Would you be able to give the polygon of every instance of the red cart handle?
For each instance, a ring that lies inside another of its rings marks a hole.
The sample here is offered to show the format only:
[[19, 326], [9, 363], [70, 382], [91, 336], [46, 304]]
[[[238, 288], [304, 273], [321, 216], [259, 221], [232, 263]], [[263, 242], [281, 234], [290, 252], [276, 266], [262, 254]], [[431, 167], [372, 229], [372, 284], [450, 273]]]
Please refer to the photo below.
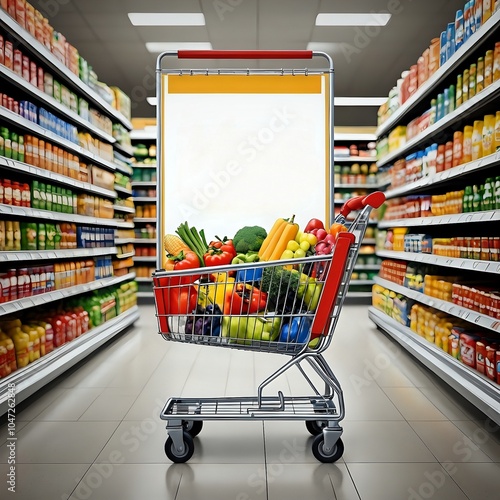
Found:
[[344, 217], [348, 216], [350, 212], [360, 210], [366, 206], [370, 206], [375, 209], [380, 207], [384, 203], [386, 198], [384, 193], [380, 191], [376, 191], [366, 196], [360, 196], [354, 197], [347, 201], [341, 208], [340, 212]]
[[313, 52], [309, 50], [179, 50], [177, 53], [179, 59], [312, 59], [313, 55]]

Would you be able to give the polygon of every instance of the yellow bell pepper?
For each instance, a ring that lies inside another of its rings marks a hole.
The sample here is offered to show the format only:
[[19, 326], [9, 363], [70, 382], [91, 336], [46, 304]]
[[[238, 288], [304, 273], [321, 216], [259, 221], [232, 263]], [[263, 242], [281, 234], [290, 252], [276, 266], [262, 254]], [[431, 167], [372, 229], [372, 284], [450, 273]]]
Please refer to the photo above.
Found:
[[223, 310], [226, 292], [233, 290], [235, 281], [235, 278], [229, 276], [227, 272], [212, 274], [212, 276], [216, 281], [202, 283], [197, 285], [198, 293], [198, 304], [204, 308], [210, 304], [216, 304]]

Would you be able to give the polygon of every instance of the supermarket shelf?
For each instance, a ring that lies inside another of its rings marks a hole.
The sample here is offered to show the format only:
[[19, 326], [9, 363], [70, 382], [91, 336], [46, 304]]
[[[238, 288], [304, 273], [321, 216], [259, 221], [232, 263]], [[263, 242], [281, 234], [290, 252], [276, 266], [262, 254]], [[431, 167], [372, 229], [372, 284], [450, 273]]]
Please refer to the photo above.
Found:
[[131, 140], [157, 140], [157, 130], [148, 131], [142, 130], [132, 130], [130, 136], [131, 136]]
[[[350, 162], [376, 162], [377, 160], [376, 156], [365, 157], [361, 156], [334, 156], [334, 158], [333, 159], [335, 163]], [[337, 137], [335, 137], [335, 140], [337, 140]]]
[[36, 177], [45, 179], [74, 188], [77, 188], [92, 193], [115, 199], [118, 194], [114, 191], [99, 187], [92, 184], [80, 181], [57, 173], [36, 167], [19, 161], [13, 160], [0, 156], [0, 167], [4, 167], [24, 175], [28, 174]]
[[55, 250], [19, 251], [4, 251], [0, 252], [0, 262], [18, 262], [61, 259], [87, 257], [92, 257], [106, 255], [113, 255], [117, 253], [117, 247], [100, 247], [98, 248], [82, 248]]
[[350, 183], [338, 183], [334, 185], [334, 188], [349, 189], [349, 188], [364, 189], [379, 189], [381, 186], [378, 184], [370, 184], [366, 183], [362, 184]]
[[432, 254], [421, 253], [403, 252], [383, 250], [377, 250], [377, 256], [395, 259], [411, 261], [440, 266], [465, 270], [476, 271], [494, 274], [500, 274], [500, 262], [445, 257]]
[[134, 163], [133, 168], [142, 168], [155, 169], [157, 168], [157, 164], [155, 163], [151, 164], [135, 164]]
[[136, 256], [133, 258], [134, 262], [151, 262], [155, 263], [157, 259], [157, 257], [155, 256]]
[[112, 118], [122, 123], [128, 130], [132, 130], [133, 127], [130, 121], [120, 112], [115, 109], [77, 76], [66, 67], [43, 45], [4, 11], [0, 9], [0, 24], [6, 31], [17, 39], [28, 51], [36, 54], [36, 58], [50, 67], [51, 72], [57, 77], [64, 79], [65, 82], [78, 90], [79, 94], [83, 96], [90, 101], [90, 104], [99, 108]]
[[112, 286], [135, 278], [135, 273], [129, 273], [123, 276], [106, 278], [90, 282], [90, 283], [79, 285], [49, 292], [0, 304], [0, 316], [15, 313], [25, 309], [47, 304], [61, 299]]
[[464, 43], [446, 63], [439, 67], [435, 73], [400, 107], [377, 129], [376, 133], [378, 137], [386, 133], [397, 124], [406, 115], [425, 99], [429, 100], [428, 96], [444, 78], [456, 70], [461, 63], [467, 58], [473, 49], [481, 40], [486, 38], [496, 27], [500, 21], [500, 12], [496, 12], [485, 24]]
[[116, 172], [117, 171], [128, 176], [132, 176], [133, 172], [132, 171], [132, 167], [128, 166], [125, 166], [115, 161]]
[[336, 144], [340, 141], [348, 141], [352, 142], [359, 141], [376, 141], [378, 137], [374, 134], [370, 133], [334, 133], [334, 139]]
[[0, 65], [0, 75], [2, 75], [18, 88], [22, 88], [27, 95], [32, 96], [39, 100], [55, 114], [61, 116], [76, 125], [92, 133], [99, 138], [114, 145], [116, 140], [113, 136], [102, 130], [88, 121], [81, 117], [75, 112], [67, 108], [51, 96], [40, 90], [29, 82], [24, 79], [5, 66]]
[[[500, 79], [487, 87], [452, 112], [448, 114], [441, 119], [407, 142], [403, 146], [383, 157], [378, 162], [379, 167], [386, 165], [399, 158], [404, 156], [418, 146], [454, 124], [461, 121], [479, 106], [483, 106], [498, 98], [500, 93]], [[498, 14], [500, 17], [500, 10]]]
[[119, 193], [124, 194], [128, 197], [131, 197], [132, 195], [132, 190], [128, 189], [117, 184], [115, 184], [115, 190]]
[[376, 244], [376, 239], [374, 238], [364, 238], [361, 242], [361, 244], [369, 244], [373, 245]]
[[76, 214], [69, 214], [49, 211], [40, 209], [36, 209], [25, 207], [18, 207], [4, 204], [0, 204], [0, 214], [36, 218], [54, 221], [61, 221], [79, 223], [90, 225], [95, 225], [116, 227], [123, 228], [134, 228], [133, 223], [119, 221], [112, 219], [97, 218]]
[[123, 145], [118, 142], [114, 142], [113, 146], [116, 150], [122, 154], [124, 154], [128, 157], [133, 157], [134, 153], [133, 154], [133, 149], [132, 147], [128, 147]]
[[7, 402], [8, 384], [15, 383], [16, 395], [16, 403], [21, 402], [87, 356], [106, 342], [136, 322], [140, 317], [139, 308], [134, 306], [118, 316], [91, 330], [70, 342], [61, 346], [38, 360], [14, 372], [0, 381], [0, 416], [7, 412]]
[[354, 292], [350, 290], [348, 290], [346, 298], [371, 298], [372, 294], [371, 292]]
[[157, 243], [157, 240], [154, 238], [135, 238], [133, 241], [133, 243], [149, 243], [147, 244]]
[[157, 187], [157, 182], [155, 181], [134, 181], [131, 183], [133, 188], [138, 187], [153, 187], [153, 188]]
[[351, 279], [351, 282], [350, 280], [349, 285], [372, 285], [374, 284], [374, 280], [359, 280]]
[[136, 217], [134, 220], [135, 223], [156, 223], [157, 219], [155, 218]]
[[115, 238], [114, 242], [116, 246], [117, 245], [120, 245], [134, 243], [136, 239], [132, 238]]
[[133, 198], [134, 202], [151, 202], [156, 203], [157, 200], [156, 197], [135, 197]]
[[379, 222], [378, 228], [401, 227], [413, 227], [452, 224], [483, 222], [494, 222], [500, 220], [500, 210], [492, 210], [490, 211], [472, 212], [460, 214], [455, 214], [439, 216], [412, 218], [398, 219]]
[[149, 291], [151, 292], [147, 292], [141, 291], [137, 292], [137, 294], [136, 294], [138, 298], [152, 298], [154, 297], [153, 292], [153, 290]]
[[153, 278], [151, 277], [139, 277], [134, 280], [138, 282], [139, 283], [151, 283], [153, 282]]
[[450, 302], [439, 299], [419, 292], [385, 279], [379, 277], [375, 277], [374, 282], [386, 288], [434, 308], [473, 324], [500, 333], [500, 322], [498, 318], [494, 318], [477, 312]]
[[355, 264], [354, 267], [355, 270], [369, 270], [376, 271], [380, 270], [380, 265], [359, 265]]
[[43, 139], [59, 145], [65, 149], [71, 151], [76, 154], [89, 160], [100, 166], [107, 168], [108, 170], [115, 171], [116, 167], [113, 163], [98, 156], [90, 152], [81, 146], [66, 139], [17, 114], [2, 106], [0, 106], [0, 118], [3, 118], [17, 127], [42, 137]]
[[397, 197], [408, 193], [412, 193], [417, 190], [430, 187], [447, 181], [462, 176], [488, 168], [493, 167], [498, 167], [500, 164], [500, 150], [495, 153], [481, 158], [427, 177], [424, 177], [416, 181], [397, 188], [385, 190], [386, 199]]
[[133, 251], [129, 252], [120, 254], [117, 254], [117, 258], [120, 259], [124, 259], [132, 257], [135, 255], [135, 252]]
[[370, 307], [368, 311], [370, 319], [399, 343], [433, 372], [498, 424], [500, 424], [500, 387], [478, 372], [468, 367], [415, 333], [411, 329], [400, 324], [374, 307]]
[[129, 207], [121, 205], [114, 205], [113, 207], [115, 211], [118, 211], [124, 213], [130, 213], [134, 214], [135, 212], [135, 208], [133, 207]]

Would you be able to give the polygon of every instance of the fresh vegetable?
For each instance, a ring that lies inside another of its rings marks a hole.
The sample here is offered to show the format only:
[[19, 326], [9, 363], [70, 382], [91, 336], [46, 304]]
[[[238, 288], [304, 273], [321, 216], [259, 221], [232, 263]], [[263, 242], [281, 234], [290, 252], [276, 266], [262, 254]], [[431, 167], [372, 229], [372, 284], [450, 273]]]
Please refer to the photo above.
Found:
[[186, 322], [185, 329], [186, 334], [217, 336], [220, 334], [222, 313], [220, 307], [216, 304], [214, 305], [210, 304], [205, 308], [199, 305], [197, 306], [195, 314], [188, 317]]
[[[176, 255], [169, 255], [165, 264], [165, 270], [180, 270], [195, 269], [200, 267], [200, 262], [197, 254], [190, 250], [186, 251], [187, 252], [182, 251]], [[171, 280], [178, 280], [178, 284], [184, 284], [191, 283], [197, 280], [201, 275], [189, 275], [187, 276], [172, 277]]]
[[207, 252], [204, 255], [204, 260], [205, 266], [229, 265], [232, 261], [236, 254], [232, 241], [225, 238], [223, 240], [219, 240], [211, 242]]
[[224, 315], [239, 315], [249, 313], [254, 313], [265, 310], [267, 303], [268, 294], [259, 289], [243, 283], [237, 283], [232, 290], [226, 291], [224, 305]]
[[269, 304], [268, 309], [273, 308], [277, 311], [285, 313], [297, 313], [304, 309], [304, 304], [302, 298], [298, 296], [298, 292], [301, 282], [301, 274], [294, 270], [288, 270], [283, 267], [265, 267], [263, 271], [260, 289], [268, 293]]
[[284, 324], [281, 329], [279, 337], [279, 341], [289, 343], [303, 343], [307, 341], [312, 324], [311, 320], [307, 317], [302, 317], [296, 316], [292, 318], [291, 322]]
[[262, 316], [236, 317], [223, 316], [222, 320], [221, 335], [232, 339], [236, 339], [236, 343], [251, 344], [251, 340], [264, 341], [272, 341], [277, 339], [280, 331], [281, 320], [278, 316], [270, 318]]
[[313, 281], [308, 284], [304, 294], [304, 305], [308, 311], [315, 311], [318, 305], [323, 285], [321, 282]]
[[237, 254], [232, 260], [232, 264], [240, 264], [256, 262], [259, 260], [258, 252], [249, 252], [245, 254], [241, 253]]
[[209, 276], [212, 281], [202, 281], [197, 287], [199, 301], [199, 305], [206, 307], [211, 304], [217, 304], [221, 309], [224, 307], [224, 303], [226, 292], [229, 292], [233, 290], [235, 280], [233, 277], [229, 277], [228, 273], [216, 273]]
[[233, 243], [237, 253], [246, 254], [249, 252], [258, 252], [260, 249], [267, 236], [267, 232], [263, 227], [257, 226], [245, 226], [236, 232], [233, 238]]
[[167, 289], [168, 291], [165, 298], [165, 310], [167, 315], [186, 315], [191, 313], [196, 310], [197, 304], [197, 292], [195, 287], [191, 285], [186, 286], [173, 286]]
[[260, 259], [266, 261], [279, 260], [286, 248], [289, 241], [294, 240], [299, 229], [298, 225], [294, 221], [294, 216], [290, 219], [278, 219], [273, 226], [272, 230], [264, 241], [260, 250], [259, 251], [259, 255]]
[[338, 223], [334, 223], [330, 226], [329, 233], [333, 236], [337, 236], [340, 232], [344, 232], [348, 231], [347, 227], [342, 224]]
[[305, 233], [310, 233], [312, 230], [317, 229], [325, 229], [323, 222], [318, 219], [314, 218], [309, 221], [304, 230]]
[[204, 256], [207, 251], [209, 246], [207, 242], [204, 234], [204, 230], [199, 231], [194, 227], [190, 228], [187, 222], [183, 222], [185, 223], [180, 224], [176, 231], [182, 240], [198, 257], [200, 262], [200, 266], [204, 266]]
[[170, 234], [166, 234], [163, 241], [164, 243], [164, 247], [166, 254], [171, 255], [176, 255], [183, 251], [187, 251], [191, 248], [187, 246], [179, 236]]

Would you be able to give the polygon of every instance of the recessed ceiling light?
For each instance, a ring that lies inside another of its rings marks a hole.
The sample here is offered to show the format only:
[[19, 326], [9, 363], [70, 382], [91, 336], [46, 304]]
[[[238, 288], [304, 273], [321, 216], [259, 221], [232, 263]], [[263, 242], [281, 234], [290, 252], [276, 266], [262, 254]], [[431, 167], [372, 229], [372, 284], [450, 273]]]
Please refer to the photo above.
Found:
[[391, 18], [391, 13], [383, 13], [374, 12], [370, 13], [321, 13], [316, 16], [316, 26], [385, 26]]
[[379, 106], [387, 101], [387, 97], [334, 97], [334, 105], [339, 106]]
[[156, 106], [157, 104], [157, 97], [147, 97], [147, 102], [152, 106]]
[[212, 50], [212, 45], [208, 42], [147, 42], [146, 45], [147, 50], [152, 53], [160, 53], [164, 51], [175, 50]]
[[133, 26], [203, 26], [206, 24], [204, 14], [200, 13], [128, 13], [128, 16]]

